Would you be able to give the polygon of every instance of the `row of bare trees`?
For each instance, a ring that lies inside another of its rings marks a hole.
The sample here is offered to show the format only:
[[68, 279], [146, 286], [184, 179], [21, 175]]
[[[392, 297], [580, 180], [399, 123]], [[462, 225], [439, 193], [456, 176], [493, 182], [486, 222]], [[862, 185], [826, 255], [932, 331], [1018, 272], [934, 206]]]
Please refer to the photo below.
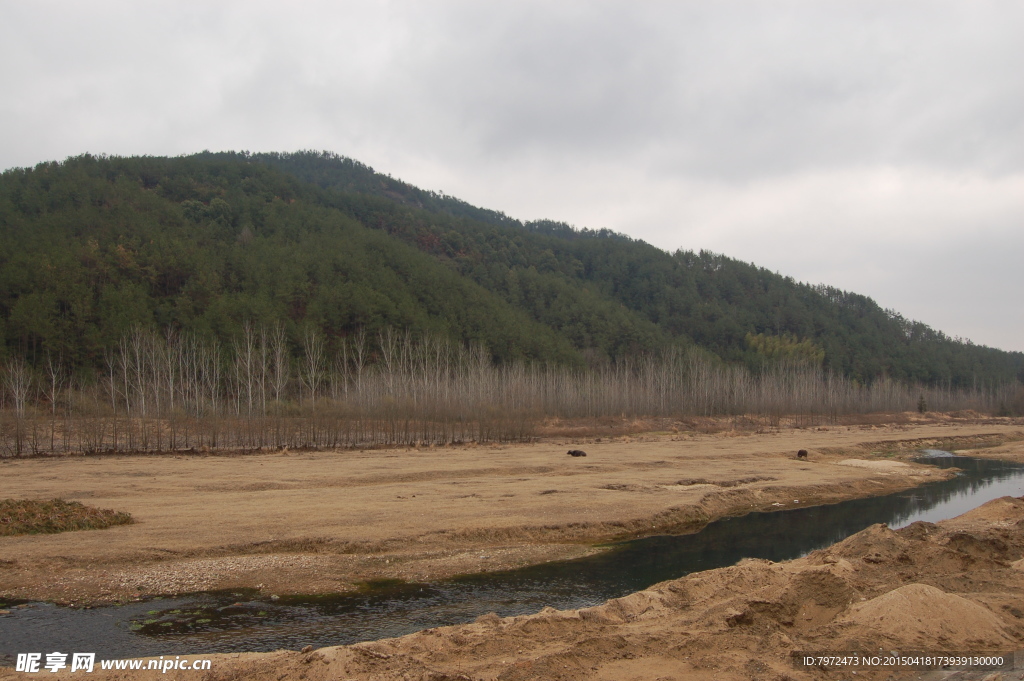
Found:
[[331, 353], [325, 338], [312, 330], [304, 333], [297, 348], [291, 346], [283, 327], [247, 327], [228, 347], [184, 333], [135, 330], [106, 353], [104, 371], [96, 377], [73, 376], [56, 357], [34, 370], [18, 357], [5, 361], [0, 402], [0, 457], [79, 452], [147, 452], [213, 449], [305, 448], [527, 440], [545, 418], [672, 417], [751, 415], [777, 426], [784, 417], [795, 417], [810, 425], [849, 414], [914, 410], [923, 400], [931, 409], [993, 411], [1019, 385], [981, 391], [915, 386], [883, 379], [865, 386], [816, 367], [783, 363], [755, 374], [740, 366], [725, 365], [697, 351], [673, 350], [585, 369], [514, 362], [496, 365], [483, 347], [468, 348], [434, 338], [417, 339], [389, 328], [371, 339], [363, 331], [339, 342]]

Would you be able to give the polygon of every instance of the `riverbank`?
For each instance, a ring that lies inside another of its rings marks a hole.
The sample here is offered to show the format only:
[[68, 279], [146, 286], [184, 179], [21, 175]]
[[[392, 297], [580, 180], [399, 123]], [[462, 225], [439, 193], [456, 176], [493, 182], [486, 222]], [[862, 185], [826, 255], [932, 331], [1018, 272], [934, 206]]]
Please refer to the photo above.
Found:
[[[883, 494], [937, 479], [949, 473], [893, 459], [906, 452], [892, 442], [969, 442], [982, 438], [1019, 442], [1021, 426], [1010, 423], [967, 423], [947, 420], [913, 425], [836, 427], [761, 433], [664, 433], [585, 442], [559, 439], [524, 445], [329, 452], [279, 452], [241, 456], [131, 456], [6, 460], [0, 465], [6, 494], [14, 498], [63, 498], [131, 513], [136, 523], [104, 530], [0, 538], [0, 596], [83, 605], [218, 589], [253, 587], [264, 594], [341, 593], [378, 579], [426, 581], [462, 574], [506, 569], [589, 554], [599, 542], [651, 534], [694, 531], [718, 517]], [[568, 448], [585, 448], [587, 457], [566, 457]], [[794, 458], [798, 448], [810, 451], [807, 461]]]

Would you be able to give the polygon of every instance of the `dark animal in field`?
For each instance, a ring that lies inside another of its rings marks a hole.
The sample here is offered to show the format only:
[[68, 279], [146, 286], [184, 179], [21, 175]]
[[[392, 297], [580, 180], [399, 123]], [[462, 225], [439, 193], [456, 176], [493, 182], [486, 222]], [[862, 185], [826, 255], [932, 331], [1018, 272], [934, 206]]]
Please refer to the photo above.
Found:
[[807, 459], [808, 457], [808, 451], [803, 449], [802, 449], [797, 452], [797, 458], [800, 459]]
[[569, 456], [578, 457], [583, 457], [587, 456], [586, 452], [579, 450], [573, 449], [575, 450], [569, 450], [568, 453]]

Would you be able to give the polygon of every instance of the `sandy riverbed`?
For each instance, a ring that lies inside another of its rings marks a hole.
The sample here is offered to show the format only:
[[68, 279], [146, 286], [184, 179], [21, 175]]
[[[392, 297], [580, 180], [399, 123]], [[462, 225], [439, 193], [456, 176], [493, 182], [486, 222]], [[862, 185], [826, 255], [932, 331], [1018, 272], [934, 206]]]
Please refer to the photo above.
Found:
[[[469, 624], [427, 630], [399, 638], [313, 650], [203, 656], [213, 663], [209, 672], [96, 672], [91, 676], [105, 680], [173, 679], [285, 681], [290, 679], [372, 681], [522, 681], [536, 679], [572, 681], [689, 681], [889, 679], [1008, 681], [1024, 678], [1024, 498], [1001, 497], [959, 517], [936, 524], [919, 522], [897, 532], [877, 524], [830, 547], [784, 563], [748, 559], [735, 566], [691, 574], [591, 608], [563, 612], [549, 608], [532, 615], [503, 618], [488, 614]], [[1001, 672], [918, 672], [906, 669], [795, 668], [792, 652], [913, 651], [1010, 654], [1017, 668]], [[11, 669], [0, 669], [0, 678], [23, 678]], [[856, 465], [844, 468], [862, 472], [887, 468]], [[74, 677], [65, 672], [53, 678]]]
[[[0, 595], [81, 604], [224, 588], [255, 587], [267, 594], [344, 592], [370, 579], [428, 580], [457, 574], [495, 570], [587, 554], [597, 542], [656, 533], [693, 531], [714, 518], [751, 511], [823, 503], [903, 489], [945, 475], [943, 471], [881, 459], [913, 450], [897, 442], [926, 443], [950, 438], [1019, 437], [1020, 425], [946, 422], [907, 426], [804, 429], [762, 434], [668, 435], [624, 438], [586, 443], [558, 440], [526, 445], [331, 452], [275, 453], [241, 456], [136, 456], [11, 460], [0, 463], [5, 498], [49, 498], [58, 496], [99, 507], [130, 511], [138, 523], [109, 529], [41, 536], [0, 537]], [[587, 457], [567, 457], [567, 448], [585, 448]], [[799, 447], [811, 451], [808, 461], [794, 460]]]

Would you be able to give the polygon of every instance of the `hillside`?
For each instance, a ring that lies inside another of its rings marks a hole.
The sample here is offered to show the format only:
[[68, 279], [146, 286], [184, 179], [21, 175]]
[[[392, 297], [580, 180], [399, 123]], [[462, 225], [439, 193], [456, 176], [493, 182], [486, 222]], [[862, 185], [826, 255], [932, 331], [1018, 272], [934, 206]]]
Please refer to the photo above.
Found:
[[134, 325], [181, 328], [228, 342], [248, 319], [262, 325], [282, 321], [296, 349], [303, 327], [318, 328], [335, 342], [361, 327], [372, 334], [388, 326], [487, 346], [495, 360], [523, 359], [574, 365], [607, 361], [675, 346], [697, 346], [725, 360], [754, 368], [782, 357], [818, 362], [848, 377], [868, 382], [879, 376], [957, 386], [986, 385], [1024, 379], [1024, 353], [1009, 353], [960, 341], [881, 308], [867, 297], [830, 288], [813, 287], [722, 255], [681, 251], [670, 254], [622, 235], [547, 222], [526, 223], [388, 178], [350, 159], [312, 152], [292, 154], [204, 154], [175, 158], [102, 158], [83, 156], [0, 175], [0, 331], [5, 351], [39, 363], [48, 352], [82, 366], [99, 366], [104, 350]]

